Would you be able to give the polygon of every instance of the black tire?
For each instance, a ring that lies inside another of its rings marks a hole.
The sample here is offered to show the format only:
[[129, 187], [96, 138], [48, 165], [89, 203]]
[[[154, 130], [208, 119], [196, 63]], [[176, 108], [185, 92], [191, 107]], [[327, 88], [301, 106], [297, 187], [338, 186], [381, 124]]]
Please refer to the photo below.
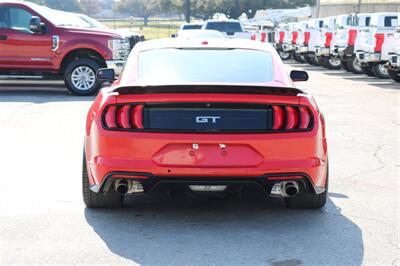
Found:
[[[71, 93], [78, 96], [86, 96], [93, 95], [97, 93], [101, 86], [101, 82], [97, 79], [95, 75], [100, 66], [97, 62], [91, 59], [78, 59], [78, 60], [70, 62], [66, 68], [64, 75], [64, 81], [65, 85], [70, 92]], [[74, 71], [78, 71], [80, 67], [88, 71], [88, 78], [92, 79], [94, 73], [94, 80], [93, 85], [86, 89], [82, 89], [74, 85], [72, 78]]]
[[375, 76], [372, 70], [372, 69], [371, 65], [367, 64], [368, 65], [362, 65], [361, 68], [364, 74], [368, 76], [373, 77]]
[[383, 79], [389, 79], [390, 77], [387, 70], [383, 66], [385, 65], [382, 63], [380, 64], [373, 64], [372, 67], [372, 71], [374, 75], [378, 78]]
[[123, 196], [117, 193], [116, 191], [112, 190], [106, 193], [102, 192], [98, 193], [93, 192], [90, 188], [89, 180], [88, 175], [86, 164], [85, 153], [83, 157], [82, 178], [82, 184], [83, 200], [87, 208], [119, 208], [123, 207]]
[[304, 55], [305, 61], [311, 65], [316, 66], [320, 66], [320, 65], [316, 57], [317, 56], [308, 55]]
[[300, 184], [300, 191], [296, 196], [287, 198], [284, 199], [286, 208], [299, 209], [319, 209], [325, 206], [327, 199], [329, 183], [329, 169], [328, 167], [326, 178], [326, 187], [324, 192], [320, 194], [314, 194], [316, 193], [306, 191], [304, 187]]
[[349, 59], [348, 58], [347, 63], [349, 71], [355, 74], [362, 74], [364, 73], [362, 69], [361, 65], [356, 57], [353, 57]]
[[293, 51], [292, 56], [294, 60], [300, 63], [305, 63], [306, 61], [304, 60], [304, 56], [300, 54]]
[[319, 57], [317, 57], [318, 64], [323, 67], [325, 68], [329, 68], [328, 67], [326, 63], [325, 57], [321, 56]]
[[[334, 70], [338, 70], [341, 69], [341, 61], [340, 63], [338, 59], [336, 59], [328, 57], [323, 57], [324, 63], [324, 67]], [[335, 60], [337, 61], [334, 61]]]
[[400, 82], [400, 72], [398, 71], [389, 69], [388, 72], [388, 74], [394, 81], [399, 82]]
[[344, 60], [341, 60], [341, 65], [342, 69], [346, 70], [346, 71], [350, 72], [349, 68], [348, 67], [348, 62]]
[[291, 54], [290, 52], [286, 52], [282, 50], [278, 50], [278, 53], [281, 59], [285, 61], [290, 59], [291, 58]]

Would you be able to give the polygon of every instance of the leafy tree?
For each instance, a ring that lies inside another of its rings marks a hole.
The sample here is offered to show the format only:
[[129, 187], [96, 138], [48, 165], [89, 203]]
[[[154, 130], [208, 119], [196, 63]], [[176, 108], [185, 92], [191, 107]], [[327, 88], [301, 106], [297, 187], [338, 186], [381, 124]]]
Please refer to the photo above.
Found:
[[126, 13], [135, 16], [140, 17], [144, 19], [144, 23], [145, 27], [148, 23], [148, 20], [150, 16], [158, 14], [163, 12], [164, 13], [169, 12], [173, 6], [171, 0], [122, 0], [115, 3], [115, 10], [122, 13]]

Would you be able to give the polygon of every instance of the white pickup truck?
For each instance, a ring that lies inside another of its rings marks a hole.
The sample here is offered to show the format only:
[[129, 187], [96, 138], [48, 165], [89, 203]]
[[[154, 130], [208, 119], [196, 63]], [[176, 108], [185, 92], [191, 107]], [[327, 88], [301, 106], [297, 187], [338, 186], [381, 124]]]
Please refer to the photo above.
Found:
[[355, 51], [360, 50], [361, 43], [359, 35], [362, 30], [366, 30], [370, 25], [371, 17], [371, 13], [361, 13], [352, 15], [351, 24], [347, 27], [341, 27], [336, 30], [335, 41], [335, 45], [332, 51], [332, 55], [340, 58], [342, 66], [346, 71], [352, 72], [356, 74], [362, 74], [363, 72], [359, 61], [356, 56]]
[[297, 61], [297, 62], [304, 63], [306, 62], [304, 58], [303, 54], [300, 53], [300, 47], [303, 46], [304, 40], [304, 32], [308, 29], [308, 25], [307, 21], [304, 21], [296, 23], [294, 29], [292, 33], [292, 43], [294, 48], [292, 53], [293, 59]]
[[332, 69], [341, 69], [341, 62], [335, 57], [331, 57], [331, 44], [335, 30], [336, 16], [331, 16], [323, 19], [323, 27], [319, 30], [319, 34], [317, 34], [317, 44], [315, 47], [315, 53], [318, 61], [321, 66]]
[[230, 38], [234, 38], [251, 39], [252, 33], [244, 31], [243, 27], [240, 21], [238, 20], [208, 20], [203, 24], [202, 29], [209, 30], [215, 30], [221, 32], [225, 37]]
[[394, 45], [394, 51], [391, 53], [389, 53], [389, 60], [387, 64], [388, 72], [389, 76], [394, 80], [397, 82], [400, 82], [400, 25], [395, 32]]
[[389, 78], [388, 72], [384, 65], [389, 61], [389, 54], [394, 52], [395, 36], [396, 28], [398, 25], [398, 21], [399, 13], [374, 13], [371, 17], [370, 27], [367, 28], [360, 31], [360, 49], [356, 51], [357, 58], [360, 62], [364, 73], [370, 76], [375, 76], [379, 78]]
[[319, 66], [320, 65], [317, 59], [315, 52], [315, 48], [317, 45], [320, 32], [320, 30], [323, 26], [323, 19], [313, 19], [308, 22], [307, 28], [304, 33], [304, 37], [302, 46], [300, 46], [298, 50], [300, 54], [304, 56], [305, 61], [310, 64], [313, 65]]
[[297, 23], [290, 23], [286, 24], [282, 24], [279, 28], [278, 27], [275, 33], [275, 40], [276, 42], [274, 46], [280, 56], [282, 60], [287, 60], [291, 58], [292, 51], [294, 50], [294, 46], [292, 43], [292, 34], [295, 30], [295, 24]]

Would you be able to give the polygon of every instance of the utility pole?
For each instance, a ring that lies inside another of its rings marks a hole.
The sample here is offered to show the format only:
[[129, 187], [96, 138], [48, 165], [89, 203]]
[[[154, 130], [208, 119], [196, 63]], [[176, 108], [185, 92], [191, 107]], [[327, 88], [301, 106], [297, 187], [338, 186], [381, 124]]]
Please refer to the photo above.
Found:
[[316, 13], [315, 11], [316, 18], [319, 18], [320, 14], [320, 0], [317, 0], [316, 3]]
[[190, 10], [191, 4], [190, 0], [185, 0], [185, 12], [186, 22], [189, 23], [190, 23], [190, 15], [191, 17]]
[[361, 13], [361, 10], [362, 0], [358, 0], [357, 8], [357, 12], [355, 13]]

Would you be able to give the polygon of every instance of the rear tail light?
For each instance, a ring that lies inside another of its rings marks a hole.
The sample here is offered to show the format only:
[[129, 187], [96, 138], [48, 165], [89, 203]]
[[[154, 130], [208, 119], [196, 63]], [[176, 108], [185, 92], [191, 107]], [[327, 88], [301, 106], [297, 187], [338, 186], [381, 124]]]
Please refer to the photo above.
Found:
[[299, 32], [295, 31], [293, 32], [292, 33], [292, 44], [296, 44], [297, 43], [298, 33]]
[[383, 34], [375, 34], [376, 44], [374, 50], [376, 52], [381, 52], [382, 48], [382, 47], [384, 40], [385, 35]]
[[261, 42], [266, 42], [266, 38], [267, 36], [266, 32], [262, 32], [261, 35]]
[[331, 46], [332, 36], [333, 38], [333, 33], [329, 32], [326, 32], [325, 35], [325, 47], [329, 47]]
[[311, 35], [310, 37], [310, 32], [304, 32], [304, 45], [307, 46], [308, 46], [309, 42]]
[[134, 105], [127, 104], [123, 105], [112, 105], [106, 108], [103, 117], [103, 124], [105, 128], [110, 129], [143, 129], [143, 105]]
[[276, 105], [272, 106], [273, 112], [273, 125], [272, 130], [306, 130], [311, 128], [312, 124], [311, 113], [307, 107], [301, 106], [280, 106]]
[[256, 35], [254, 34], [252, 35], [251, 36], [251, 40], [255, 41], [256, 39]]
[[355, 45], [355, 41], [357, 36], [357, 30], [351, 29], [353, 30], [349, 30], [348, 44], [349, 46], [353, 46]]
[[285, 32], [281, 31], [280, 33], [279, 31], [279, 43], [282, 44], [284, 42]]

